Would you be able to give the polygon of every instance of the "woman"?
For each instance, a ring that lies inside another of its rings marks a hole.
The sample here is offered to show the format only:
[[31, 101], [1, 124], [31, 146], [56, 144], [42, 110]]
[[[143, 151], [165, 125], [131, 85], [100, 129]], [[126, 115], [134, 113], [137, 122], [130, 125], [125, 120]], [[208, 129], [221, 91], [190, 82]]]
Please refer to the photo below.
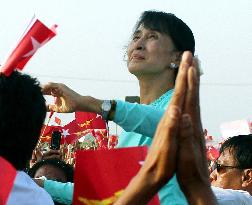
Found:
[[[140, 89], [140, 103], [150, 105], [154, 108], [164, 110], [167, 106], [172, 95], [179, 64], [183, 51], [190, 50], [194, 55], [195, 43], [192, 31], [182, 20], [178, 19], [175, 15], [167, 13], [154, 11], [145, 11], [141, 16], [137, 23], [127, 50], [128, 59], [127, 63], [129, 72], [133, 74], [138, 78]], [[50, 83], [44, 87], [44, 94], [48, 94], [57, 97], [56, 105], [49, 105], [49, 110], [57, 112], [66, 112], [83, 111], [94, 112], [102, 115], [105, 120], [109, 120], [114, 119], [115, 122], [121, 121], [124, 126], [123, 128], [130, 131], [137, 130], [141, 124], [141, 120], [148, 116], [148, 112], [142, 112], [141, 106], [126, 104], [121, 101], [102, 101], [89, 96], [82, 96], [61, 84]], [[177, 183], [176, 177], [173, 177], [161, 190], [159, 193], [161, 204], [187, 204], [186, 200]], [[124, 132], [120, 135], [118, 147], [150, 145], [152, 141], [153, 135], [147, 136], [133, 132]], [[123, 120], [129, 118], [133, 121], [128, 120], [126, 124]], [[47, 181], [45, 186], [50, 187]], [[134, 123], [137, 118], [139, 123]], [[160, 119], [159, 115], [156, 120]]]
[[[139, 81], [140, 91], [140, 104], [149, 104], [155, 107], [166, 108], [172, 94], [179, 65], [182, 52], [188, 50], [194, 53], [195, 44], [193, 35], [189, 27], [182, 21], [173, 15], [161, 12], [147, 11], [142, 14], [142, 15], [137, 23], [130, 43], [128, 47], [128, 68], [129, 72], [135, 75]], [[120, 136], [118, 147], [133, 146], [150, 145], [153, 138], [140, 135], [136, 135], [135, 133], [124, 133]]]

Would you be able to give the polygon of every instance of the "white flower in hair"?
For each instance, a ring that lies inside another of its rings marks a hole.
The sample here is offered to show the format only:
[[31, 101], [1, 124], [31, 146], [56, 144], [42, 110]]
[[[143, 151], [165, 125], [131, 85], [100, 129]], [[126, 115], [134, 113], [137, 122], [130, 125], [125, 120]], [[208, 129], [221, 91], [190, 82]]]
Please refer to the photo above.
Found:
[[199, 55], [195, 55], [194, 57], [196, 64], [196, 68], [198, 68], [198, 71], [200, 76], [204, 74], [203, 70], [201, 66], [201, 62], [198, 56]]

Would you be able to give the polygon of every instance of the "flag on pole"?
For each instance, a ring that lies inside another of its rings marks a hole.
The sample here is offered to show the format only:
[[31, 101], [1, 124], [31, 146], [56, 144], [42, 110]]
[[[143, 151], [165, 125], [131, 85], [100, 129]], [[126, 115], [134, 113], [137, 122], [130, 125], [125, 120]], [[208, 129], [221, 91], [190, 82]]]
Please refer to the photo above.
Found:
[[55, 117], [54, 122], [58, 124], [59, 125], [61, 125], [61, 119], [57, 117]]
[[53, 25], [51, 29], [46, 26], [40, 21], [37, 19], [35, 19], [29, 29], [22, 38], [18, 44], [7, 59], [6, 61], [1, 68], [1, 72], [8, 76], [12, 73], [14, 69], [17, 69], [22, 70], [26, 64], [30, 59], [36, 52], [37, 50], [45, 44], [52, 38], [56, 35], [56, 29], [57, 25]]

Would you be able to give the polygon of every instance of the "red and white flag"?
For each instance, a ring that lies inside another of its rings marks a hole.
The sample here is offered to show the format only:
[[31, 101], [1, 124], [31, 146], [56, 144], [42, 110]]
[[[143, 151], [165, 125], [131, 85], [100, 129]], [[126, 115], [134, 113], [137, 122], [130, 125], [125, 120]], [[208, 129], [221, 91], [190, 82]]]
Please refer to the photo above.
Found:
[[54, 122], [58, 124], [59, 125], [61, 125], [61, 119], [57, 117], [55, 117]]
[[1, 68], [1, 72], [8, 76], [12, 73], [14, 69], [22, 70], [26, 64], [30, 59], [36, 52], [37, 50], [45, 44], [52, 38], [56, 35], [56, 29], [57, 25], [53, 25], [51, 29], [46, 26], [40, 21], [38, 19], [34, 19], [36, 20], [31, 23], [33, 23], [29, 29], [25, 34], [13, 51]]
[[71, 144], [73, 143], [77, 140], [82, 136], [82, 131], [84, 131], [80, 129], [76, 122], [76, 120], [74, 120], [72, 121], [66, 125], [62, 127], [61, 127], [60, 131], [61, 131], [63, 143], [66, 142], [67, 144]]

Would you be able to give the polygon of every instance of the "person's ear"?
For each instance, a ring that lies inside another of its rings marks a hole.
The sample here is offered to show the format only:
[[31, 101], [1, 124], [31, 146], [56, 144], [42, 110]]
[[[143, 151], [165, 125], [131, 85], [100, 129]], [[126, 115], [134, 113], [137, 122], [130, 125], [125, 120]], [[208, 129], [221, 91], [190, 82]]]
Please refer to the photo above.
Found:
[[177, 51], [172, 51], [171, 63], [169, 67], [173, 69], [178, 69], [180, 65], [181, 60], [183, 52]]
[[243, 170], [242, 181], [242, 187], [247, 188], [245, 187], [252, 186], [252, 169], [245, 169]]
[[181, 60], [183, 52], [179, 51], [175, 51], [174, 54], [173, 60], [175, 64], [179, 67], [180, 65]]

